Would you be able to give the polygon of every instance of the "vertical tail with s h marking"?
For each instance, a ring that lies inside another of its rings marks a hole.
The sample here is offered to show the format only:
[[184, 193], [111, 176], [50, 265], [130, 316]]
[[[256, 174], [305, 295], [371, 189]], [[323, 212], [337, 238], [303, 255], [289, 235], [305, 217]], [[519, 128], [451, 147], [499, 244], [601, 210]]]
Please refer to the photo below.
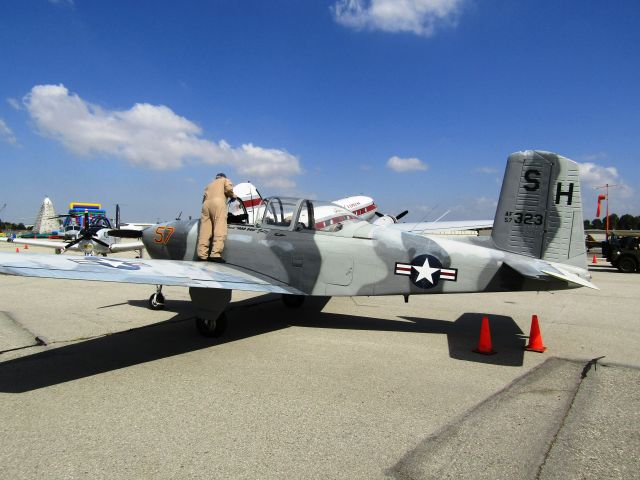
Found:
[[578, 164], [572, 160], [551, 152], [529, 150], [514, 153], [509, 156], [493, 228], [492, 238], [497, 248], [507, 251], [553, 262], [557, 262], [586, 268], [585, 243]]

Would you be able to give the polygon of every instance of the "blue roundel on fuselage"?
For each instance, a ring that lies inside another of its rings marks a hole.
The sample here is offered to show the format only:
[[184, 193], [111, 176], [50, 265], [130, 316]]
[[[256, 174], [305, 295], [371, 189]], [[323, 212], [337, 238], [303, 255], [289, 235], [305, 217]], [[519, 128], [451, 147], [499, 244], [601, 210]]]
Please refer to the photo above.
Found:
[[442, 268], [441, 262], [435, 256], [424, 254], [416, 257], [411, 261], [412, 268], [411, 269], [410, 279], [415, 286], [424, 289], [429, 289], [435, 287], [438, 283], [440, 279], [440, 272]]

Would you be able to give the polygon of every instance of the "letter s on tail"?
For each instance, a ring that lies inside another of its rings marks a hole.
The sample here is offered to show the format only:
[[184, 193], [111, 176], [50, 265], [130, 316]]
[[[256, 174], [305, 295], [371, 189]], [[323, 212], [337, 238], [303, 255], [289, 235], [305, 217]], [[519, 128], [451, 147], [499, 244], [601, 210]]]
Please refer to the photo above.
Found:
[[553, 262], [557, 262], [586, 268], [584, 233], [578, 163], [552, 152], [528, 151], [514, 153], [509, 156], [493, 228], [492, 238], [497, 248], [507, 251]]

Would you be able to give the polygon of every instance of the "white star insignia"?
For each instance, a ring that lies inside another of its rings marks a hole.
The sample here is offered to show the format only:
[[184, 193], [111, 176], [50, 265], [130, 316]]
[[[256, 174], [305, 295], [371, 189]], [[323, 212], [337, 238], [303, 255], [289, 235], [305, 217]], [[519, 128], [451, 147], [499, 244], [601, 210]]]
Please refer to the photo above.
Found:
[[440, 270], [440, 268], [433, 268], [430, 266], [428, 257], [425, 257], [425, 263], [421, 266], [417, 266], [413, 265], [412, 267], [419, 273], [415, 281], [416, 283], [423, 279], [427, 279], [428, 282], [432, 284], [434, 283], [432, 275]]

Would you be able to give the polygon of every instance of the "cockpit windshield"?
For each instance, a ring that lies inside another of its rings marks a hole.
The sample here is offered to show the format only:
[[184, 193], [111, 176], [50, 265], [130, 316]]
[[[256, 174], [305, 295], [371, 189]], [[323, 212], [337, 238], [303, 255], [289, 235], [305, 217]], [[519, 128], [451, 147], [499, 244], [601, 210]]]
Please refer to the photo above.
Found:
[[262, 221], [262, 225], [289, 228], [297, 211], [299, 199], [280, 197], [273, 197], [268, 199]]

